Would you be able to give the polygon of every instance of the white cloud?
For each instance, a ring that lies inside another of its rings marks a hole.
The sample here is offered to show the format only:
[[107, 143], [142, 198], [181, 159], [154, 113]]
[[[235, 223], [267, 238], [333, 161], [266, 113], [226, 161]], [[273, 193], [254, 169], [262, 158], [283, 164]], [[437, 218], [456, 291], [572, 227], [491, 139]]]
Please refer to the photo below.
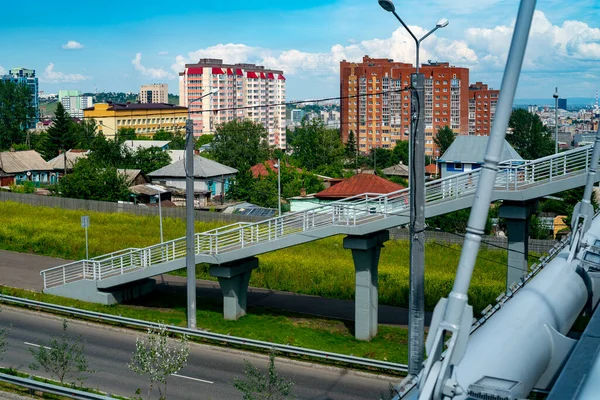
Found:
[[0, 75], [3, 75], [7, 73], [7, 70], [1, 66], [0, 67]]
[[58, 72], [54, 70], [54, 63], [49, 63], [42, 74], [40, 80], [45, 83], [73, 83], [82, 81], [90, 79], [90, 77], [75, 73], [76, 74], [66, 74], [62, 72]]
[[156, 54], [159, 56], [165, 56], [169, 54], [169, 52], [167, 51], [161, 51]]
[[69, 41], [65, 44], [62, 45], [62, 48], [68, 50], [76, 50], [84, 48], [84, 45], [76, 41], [71, 41], [73, 40]]
[[174, 75], [165, 70], [161, 68], [147, 68], [141, 64], [142, 53], [136, 53], [136, 57], [131, 61], [137, 71], [141, 72], [142, 75], [155, 79], [174, 79]]

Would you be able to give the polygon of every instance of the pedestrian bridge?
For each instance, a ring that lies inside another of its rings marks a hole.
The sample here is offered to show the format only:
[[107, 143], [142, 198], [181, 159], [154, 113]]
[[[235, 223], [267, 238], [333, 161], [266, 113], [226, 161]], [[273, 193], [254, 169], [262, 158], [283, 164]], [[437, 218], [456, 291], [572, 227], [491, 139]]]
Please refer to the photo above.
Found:
[[[229, 266], [233, 263], [261, 254], [339, 234], [364, 236], [409, 223], [409, 188], [383, 195], [366, 193], [304, 211], [290, 213], [256, 223], [238, 223], [212, 230], [194, 234], [195, 263], [206, 263], [217, 266]], [[186, 239], [182, 237], [144, 248], [131, 248], [89, 259], [77, 261], [42, 271], [44, 292], [92, 301], [111, 302], [93, 296], [116, 287], [185, 267]], [[592, 153], [592, 145], [531, 161], [504, 162], [500, 165], [496, 180], [493, 200], [504, 200], [520, 202], [538, 198], [584, 185]], [[476, 170], [425, 183], [425, 216], [430, 217], [471, 207], [481, 170]]]

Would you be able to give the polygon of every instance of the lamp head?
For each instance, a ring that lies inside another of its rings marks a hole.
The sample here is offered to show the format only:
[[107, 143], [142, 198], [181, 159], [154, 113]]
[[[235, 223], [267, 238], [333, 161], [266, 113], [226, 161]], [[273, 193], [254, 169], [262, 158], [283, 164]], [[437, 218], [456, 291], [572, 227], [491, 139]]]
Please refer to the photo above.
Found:
[[442, 18], [436, 23], [436, 27], [438, 28], [442, 28], [446, 27], [449, 23], [449, 22], [446, 18]]
[[556, 100], [559, 96], [557, 89], [557, 86], [555, 89], [555, 94], [554, 92], [553, 96]]
[[380, 6], [385, 10], [389, 12], [395, 12], [395, 6], [391, 0], [378, 0]]

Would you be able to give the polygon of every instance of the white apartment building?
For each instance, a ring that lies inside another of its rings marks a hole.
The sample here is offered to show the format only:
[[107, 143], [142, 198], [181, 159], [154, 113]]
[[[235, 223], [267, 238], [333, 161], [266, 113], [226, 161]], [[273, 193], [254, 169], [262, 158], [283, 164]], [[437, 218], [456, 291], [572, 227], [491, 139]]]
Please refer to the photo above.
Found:
[[[270, 146], [285, 148], [286, 144], [286, 118], [284, 105], [275, 105], [285, 103], [285, 86], [286, 80], [282, 71], [266, 69], [262, 66], [258, 66], [254, 64], [225, 64], [219, 59], [202, 59], [196, 64], [185, 64], [185, 71], [179, 73], [179, 86], [180, 106], [188, 107], [193, 121], [194, 135], [212, 134], [220, 124], [236, 119], [248, 119], [263, 125], [267, 129]], [[216, 94], [208, 95], [197, 101], [200, 97], [215, 90], [219, 90]]]
[[161, 103], [168, 104], [168, 84], [160, 83], [158, 84], [142, 85], [140, 89], [139, 101], [144, 104], [151, 103]]
[[65, 109], [71, 117], [76, 118], [83, 119], [84, 115], [83, 109], [91, 107], [94, 105], [94, 100], [92, 96], [83, 96], [79, 90], [59, 90], [59, 100], [63, 105]]

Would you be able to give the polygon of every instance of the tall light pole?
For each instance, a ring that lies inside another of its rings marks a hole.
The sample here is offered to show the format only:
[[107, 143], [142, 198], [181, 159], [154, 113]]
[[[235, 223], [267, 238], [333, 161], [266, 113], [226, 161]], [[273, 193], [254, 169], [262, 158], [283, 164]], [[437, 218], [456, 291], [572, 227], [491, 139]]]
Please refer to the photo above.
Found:
[[188, 102], [188, 117], [186, 123], [185, 173], [186, 173], [186, 260], [187, 282], [187, 327], [191, 329], [196, 329], [196, 282], [195, 263], [194, 236], [194, 150], [193, 123], [190, 117], [190, 107], [192, 103], [198, 101], [207, 96], [218, 93], [218, 89], [213, 89], [212, 91]]
[[158, 202], [159, 215], [160, 233], [160, 238], [162, 244], [164, 241], [163, 231], [162, 214], [161, 197], [161, 193], [159, 193], [156, 195]]
[[558, 152], [558, 103], [559, 93], [558, 95], [557, 87], [555, 87], [555, 92], [553, 96], [555, 100], [555, 154], [559, 153]]
[[281, 160], [279, 157], [275, 166], [277, 168], [278, 174], [278, 216], [281, 216], [281, 179], [280, 175], [281, 165]]
[[394, 4], [391, 0], [378, 0], [381, 7], [394, 15], [415, 41], [416, 47], [416, 73], [411, 75], [411, 85], [417, 94], [411, 96], [411, 149], [409, 153], [410, 221], [410, 272], [409, 305], [409, 374], [416, 376], [422, 368], [423, 358], [425, 313], [424, 312], [424, 268], [425, 256], [424, 252], [425, 240], [425, 161], [424, 88], [424, 75], [419, 73], [419, 52], [421, 42], [437, 30], [448, 25], [448, 19], [440, 19], [432, 30], [419, 39], [413, 33], [396, 12]]

